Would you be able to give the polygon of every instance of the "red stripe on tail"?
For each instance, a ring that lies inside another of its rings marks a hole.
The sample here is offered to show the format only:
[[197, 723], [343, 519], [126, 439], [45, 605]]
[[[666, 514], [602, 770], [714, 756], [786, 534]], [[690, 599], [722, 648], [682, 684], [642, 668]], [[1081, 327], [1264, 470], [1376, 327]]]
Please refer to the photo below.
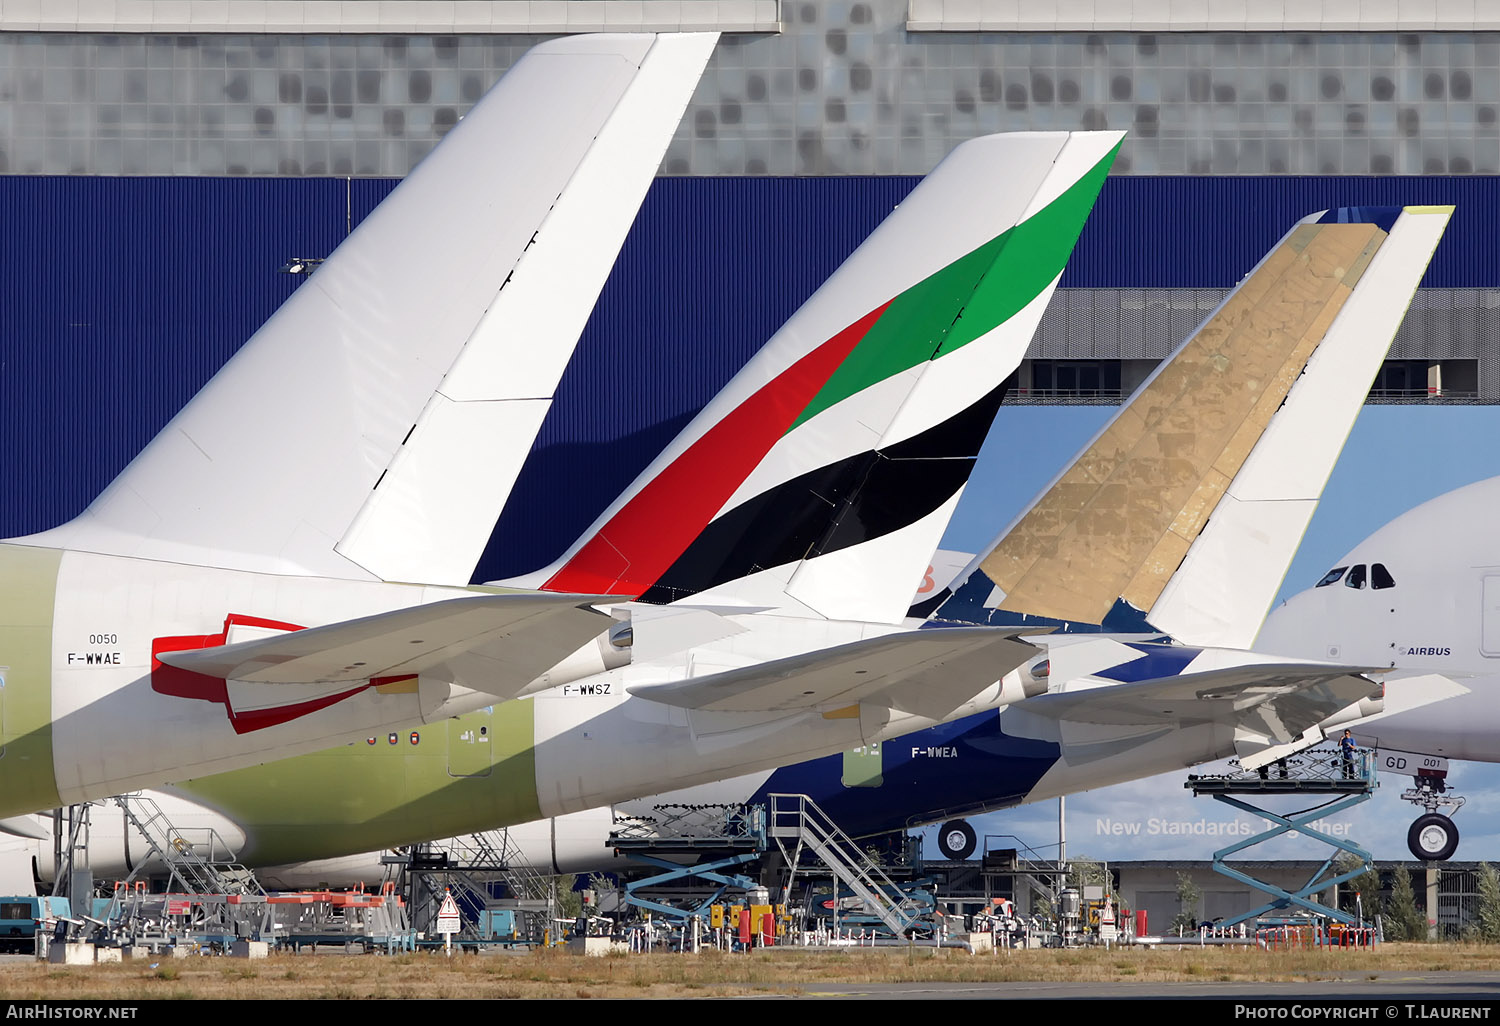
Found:
[[547, 591], [638, 596], [650, 588], [695, 539], [787, 430], [890, 304], [884, 303], [797, 361], [714, 425], [630, 500], [542, 586]]

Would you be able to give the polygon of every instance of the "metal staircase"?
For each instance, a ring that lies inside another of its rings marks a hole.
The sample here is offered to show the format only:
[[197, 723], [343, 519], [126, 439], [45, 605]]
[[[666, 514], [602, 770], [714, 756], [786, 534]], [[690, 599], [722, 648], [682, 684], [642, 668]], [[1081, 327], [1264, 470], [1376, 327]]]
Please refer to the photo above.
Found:
[[525, 862], [522, 850], [510, 840], [507, 829], [471, 835], [477, 858], [482, 856], [483, 864], [500, 866], [499, 877], [514, 898], [523, 901], [547, 901], [552, 892], [552, 878], [535, 867]]
[[[1071, 866], [1059, 860], [1062, 854], [1061, 846], [1054, 844], [1038, 849], [1028, 845], [1015, 835], [985, 835], [984, 839], [984, 853], [981, 865], [981, 872], [990, 888], [995, 877], [1008, 877], [1012, 883], [1012, 898], [1019, 899], [1023, 893], [1028, 897], [1028, 906], [1033, 906], [1039, 898], [1052, 903], [1064, 887]], [[1056, 849], [1057, 857], [1046, 856], [1041, 851]], [[988, 890], [985, 898], [993, 896]]]
[[[507, 831], [503, 829], [448, 839], [439, 843], [447, 858], [446, 869], [440, 874], [443, 884], [458, 894], [468, 894], [472, 904], [477, 908], [498, 907], [497, 901], [509, 901], [512, 906], [545, 907], [551, 893], [552, 878], [522, 861], [522, 851], [510, 842]], [[494, 883], [502, 884], [511, 895], [511, 899], [496, 899], [493, 892]]]
[[264, 895], [264, 891], [252, 873], [237, 862], [237, 856], [218, 833], [210, 828], [180, 830], [172, 824], [154, 800], [139, 793], [118, 796], [112, 799], [122, 810], [127, 820], [148, 845], [148, 857], [139, 862], [124, 883], [127, 888], [145, 871], [154, 855], [169, 873], [168, 891], [176, 893], [242, 895]]
[[789, 891], [803, 852], [810, 852], [823, 862], [837, 880], [862, 902], [897, 937], [905, 936], [912, 929], [926, 926], [923, 917], [927, 907], [915, 907], [902, 890], [886, 873], [883, 868], [837, 828], [831, 819], [807, 795], [769, 794], [770, 810], [769, 836], [775, 840], [790, 868], [787, 886]]
[[[396, 872], [389, 877], [403, 893], [408, 894], [414, 923], [424, 927], [435, 919], [444, 894], [451, 891], [464, 915], [464, 924], [457, 940], [470, 941], [478, 937], [480, 924], [475, 919], [483, 912], [511, 909], [528, 924], [524, 933], [539, 941], [550, 923], [555, 899], [552, 890], [553, 879], [524, 861], [521, 849], [512, 842], [504, 829], [414, 845], [405, 856], [386, 860]], [[512, 897], [496, 898], [493, 889], [494, 883], [502, 883]]]

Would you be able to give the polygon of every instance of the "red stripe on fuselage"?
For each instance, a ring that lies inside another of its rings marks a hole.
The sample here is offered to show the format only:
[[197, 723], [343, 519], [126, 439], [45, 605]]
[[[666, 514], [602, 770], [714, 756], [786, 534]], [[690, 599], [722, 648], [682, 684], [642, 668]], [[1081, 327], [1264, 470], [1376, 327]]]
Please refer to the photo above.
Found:
[[227, 680], [161, 663], [159, 656], [164, 653], [217, 647], [225, 644], [231, 627], [238, 624], [289, 632], [302, 631], [303, 626], [241, 614], [229, 614], [224, 623], [224, 628], [219, 634], [161, 637], [153, 640], [150, 678], [152, 690], [166, 695], [212, 702], [223, 705], [234, 732], [240, 735], [291, 721], [330, 706], [370, 688], [415, 679], [414, 674], [372, 678], [341, 692], [287, 705], [237, 712], [228, 697]]
[[238, 711], [229, 706], [230, 722], [236, 734], [240, 735], [289, 722], [328, 707], [376, 686], [374, 681], [359, 683], [347, 690], [315, 699], [283, 706], [244, 711]]
[[797, 361], [714, 425], [629, 501], [542, 586], [549, 591], [638, 596], [652, 586], [692, 542], [784, 434], [890, 304], [886, 302]]
[[226, 617], [222, 631], [212, 635], [170, 636], [153, 639], [150, 677], [152, 689], [160, 694], [220, 703], [229, 711], [226, 683], [223, 679], [161, 663], [159, 656], [163, 653], [211, 648], [225, 645], [231, 626], [242, 625], [291, 632], [303, 630], [303, 626], [240, 614], [231, 614]]

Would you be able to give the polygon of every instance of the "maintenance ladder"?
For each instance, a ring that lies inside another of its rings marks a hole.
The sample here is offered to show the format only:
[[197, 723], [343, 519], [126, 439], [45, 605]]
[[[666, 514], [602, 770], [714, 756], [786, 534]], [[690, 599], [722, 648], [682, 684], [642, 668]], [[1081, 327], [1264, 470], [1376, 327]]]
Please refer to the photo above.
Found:
[[[864, 904], [894, 936], [901, 937], [916, 929], [927, 927], [925, 917], [931, 913], [930, 907], [909, 897], [889, 876], [881, 866], [841, 831], [821, 808], [806, 795], [769, 794], [770, 814], [769, 832], [790, 867], [786, 888], [789, 894], [803, 851], [809, 852], [821, 860], [837, 880]], [[839, 903], [835, 894], [834, 909], [836, 915]]]
[[[409, 897], [413, 924], [430, 933], [445, 894], [452, 893], [460, 908], [463, 924], [455, 943], [483, 943], [495, 940], [483, 931], [496, 912], [510, 912], [517, 927], [517, 941], [541, 942], [555, 915], [555, 878], [526, 863], [521, 849], [509, 838], [508, 830], [500, 829], [411, 846], [404, 855], [384, 857], [388, 880]], [[495, 897], [495, 884], [502, 885], [511, 897]]]
[[127, 891], [148, 866], [151, 854], [156, 856], [169, 873], [168, 891], [177, 893], [233, 895], [264, 895], [264, 891], [252, 873], [237, 861], [237, 856], [219, 834], [211, 828], [184, 830], [176, 828], [154, 800], [139, 793], [120, 795], [112, 799], [122, 810], [127, 820], [144, 840], [148, 848], [148, 858], [141, 860], [124, 882]]

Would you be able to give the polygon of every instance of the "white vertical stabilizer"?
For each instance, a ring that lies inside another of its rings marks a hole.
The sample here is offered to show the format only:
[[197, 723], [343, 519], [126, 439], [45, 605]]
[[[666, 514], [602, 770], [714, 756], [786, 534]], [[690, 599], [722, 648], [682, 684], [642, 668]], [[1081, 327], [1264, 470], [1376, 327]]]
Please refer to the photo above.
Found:
[[780, 329], [555, 565], [508, 583], [576, 593], [634, 595], [651, 604], [688, 599], [710, 605], [771, 608], [791, 615], [897, 623], [903, 618], [992, 421], [1008, 376], [1021, 360], [1123, 138], [1120, 132], [1037, 132], [980, 137], [957, 146]]
[[711, 34], [576, 36], [545, 43], [524, 56], [88, 508], [74, 521], [29, 541], [100, 552], [275, 573], [466, 584], [540, 424], [561, 374], [717, 38]]

